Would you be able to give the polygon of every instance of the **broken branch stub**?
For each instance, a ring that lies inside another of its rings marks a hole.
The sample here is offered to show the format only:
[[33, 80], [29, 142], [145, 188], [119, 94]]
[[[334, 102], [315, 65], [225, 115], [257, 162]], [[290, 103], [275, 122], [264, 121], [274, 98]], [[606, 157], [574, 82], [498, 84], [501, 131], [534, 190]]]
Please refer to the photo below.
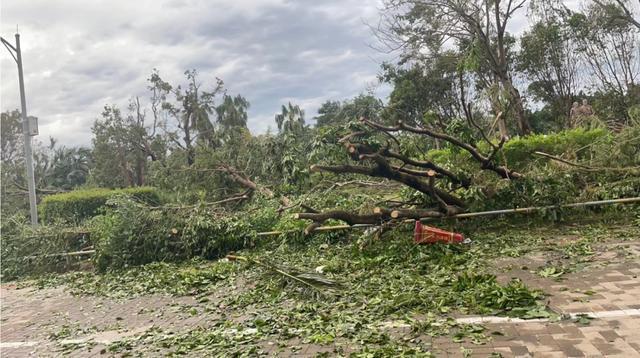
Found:
[[329, 210], [331, 211], [321, 212], [297, 213], [293, 215], [293, 219], [304, 219], [313, 221], [304, 231], [305, 235], [308, 235], [314, 231], [326, 221], [332, 219], [343, 221], [350, 225], [365, 224], [378, 225], [384, 221], [383, 215], [379, 214], [358, 214], [343, 210]]

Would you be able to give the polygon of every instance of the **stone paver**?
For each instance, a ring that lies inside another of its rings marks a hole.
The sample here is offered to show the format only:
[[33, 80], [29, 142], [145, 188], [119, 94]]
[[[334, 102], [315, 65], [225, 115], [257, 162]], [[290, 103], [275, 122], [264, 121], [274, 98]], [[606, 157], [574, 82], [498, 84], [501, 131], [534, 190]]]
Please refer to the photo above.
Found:
[[[548, 304], [556, 313], [564, 314], [587, 313], [595, 317], [586, 326], [573, 319], [551, 322], [543, 320], [521, 322], [496, 320], [492, 323], [482, 322], [491, 338], [486, 344], [453, 343], [450, 337], [417, 337], [415, 343], [431, 347], [436, 356], [461, 357], [465, 354], [475, 357], [485, 357], [498, 353], [505, 357], [640, 357], [640, 278], [640, 260], [637, 255], [615, 264], [615, 256], [611, 256], [614, 260], [606, 265], [595, 265], [582, 271], [565, 275], [561, 281], [540, 277], [528, 270], [514, 270], [501, 273], [499, 279], [504, 280], [519, 276], [531, 287], [538, 287], [549, 293]], [[219, 317], [217, 312], [206, 312], [194, 297], [175, 297], [155, 295], [123, 299], [111, 299], [96, 297], [74, 297], [60, 288], [39, 290], [31, 288], [18, 289], [10, 284], [0, 287], [0, 298], [2, 313], [0, 320], [0, 357], [59, 356], [65, 353], [63, 341], [87, 346], [72, 351], [70, 356], [86, 357], [99, 354], [109, 343], [126, 337], [139, 335], [152, 326], [168, 328], [177, 331], [197, 326], [205, 326]], [[264, 341], [264, 351], [277, 356], [311, 357], [319, 354], [348, 355], [354, 348], [338, 341], [331, 345], [321, 346], [292, 341], [290, 346], [299, 346], [300, 350], [279, 347], [273, 342]], [[411, 334], [409, 328], [389, 326], [393, 337]], [[195, 316], [189, 313], [189, 307], [196, 307], [198, 312]], [[625, 243], [636, 250], [640, 243]], [[66, 326], [69, 332], [60, 330]], [[94, 342], [87, 345], [87, 339]]]
[[[192, 316], [185, 307], [198, 305], [194, 297], [173, 297], [161, 295], [155, 295], [123, 299], [111, 299], [99, 297], [79, 297], [71, 295], [60, 288], [38, 290], [33, 288], [18, 289], [11, 285], [3, 285], [0, 289], [1, 318], [0, 325], [0, 357], [48, 356], [60, 356], [61, 342], [68, 342], [93, 340], [98, 343], [95, 348], [86, 353], [104, 348], [105, 343], [116, 341], [134, 334], [140, 334], [152, 326], [181, 328], [198, 325], [202, 320], [213, 318], [213, 314], [200, 312], [196, 316]], [[37, 342], [37, 344], [11, 347], [11, 343]], [[68, 327], [68, 332], [63, 332], [63, 327]]]
[[[574, 319], [557, 322], [541, 321], [536, 322], [496, 323], [484, 324], [488, 332], [500, 332], [492, 337], [492, 341], [478, 348], [468, 345], [464, 346], [474, 351], [472, 355], [486, 356], [488, 351], [502, 354], [503, 357], [640, 357], [640, 260], [636, 254], [629, 258], [627, 254], [623, 263], [610, 263], [600, 265], [581, 271], [564, 275], [560, 281], [539, 277], [531, 272], [530, 261], [528, 269], [504, 273], [501, 278], [504, 282], [514, 277], [520, 278], [531, 287], [539, 288], [549, 294], [548, 304], [556, 313], [568, 315], [582, 313], [594, 318], [586, 325], [580, 324]], [[622, 244], [630, 251], [634, 253], [640, 252], [640, 244], [636, 242]], [[448, 349], [447, 354], [456, 356], [461, 353], [459, 349]], [[616, 256], [600, 255], [609, 259]]]

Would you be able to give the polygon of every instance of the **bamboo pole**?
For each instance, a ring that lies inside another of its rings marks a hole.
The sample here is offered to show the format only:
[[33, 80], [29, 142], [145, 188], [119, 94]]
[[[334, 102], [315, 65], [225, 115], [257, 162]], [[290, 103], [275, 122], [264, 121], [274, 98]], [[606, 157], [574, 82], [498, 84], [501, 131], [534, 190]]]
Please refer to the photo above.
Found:
[[629, 203], [640, 202], [640, 197], [632, 197], [634, 198], [614, 199], [610, 200], [594, 201], [559, 205], [555, 205], [536, 207], [531, 207], [499, 210], [471, 213], [464, 213], [451, 216], [453, 218], [466, 218], [484, 216], [496, 215], [512, 213], [529, 213], [537, 211], [552, 209], [568, 208], [585, 207], [612, 204], [625, 204]]
[[[640, 202], [640, 197], [628, 198], [585, 202], [559, 205], [555, 205], [536, 207], [530, 207], [510, 209], [506, 209], [489, 211], [470, 213], [464, 213], [439, 218], [430, 217], [418, 219], [421, 221], [430, 221], [438, 219], [457, 218], [467, 218], [498, 215], [517, 213], [531, 213], [537, 211], [553, 209], [568, 208], [584, 207], [614, 204], [626, 204]], [[374, 224], [357, 224], [351, 226], [347, 225], [327, 226], [318, 227], [313, 231], [328, 231], [349, 229], [356, 228], [364, 228], [378, 226]], [[292, 232], [296, 232], [299, 230], [288, 230], [283, 232], [275, 231], [264, 233], [258, 233], [258, 236], [269, 236]], [[412, 219], [407, 219], [402, 221], [402, 223], [413, 223], [418, 220]]]
[[95, 250], [83, 250], [85, 251], [80, 251], [64, 253], [46, 254], [42, 255], [38, 255], [26, 256], [26, 258], [30, 259], [44, 257], [44, 258], [57, 257], [64, 257], [81, 256], [85, 256], [92, 255], [97, 251]]

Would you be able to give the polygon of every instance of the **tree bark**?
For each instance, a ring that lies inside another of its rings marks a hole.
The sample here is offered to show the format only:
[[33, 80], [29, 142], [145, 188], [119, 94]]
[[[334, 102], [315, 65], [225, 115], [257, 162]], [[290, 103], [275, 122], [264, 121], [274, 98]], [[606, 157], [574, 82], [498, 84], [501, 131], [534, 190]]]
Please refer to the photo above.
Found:
[[[471, 184], [467, 178], [461, 178], [452, 172], [429, 161], [421, 161], [413, 159], [385, 148], [379, 154], [385, 157], [396, 159], [401, 161], [406, 164], [435, 171], [439, 175], [446, 177], [454, 184], [458, 184], [466, 188]], [[371, 154], [375, 152], [372, 149], [362, 144], [354, 144], [350, 143], [348, 147], [349, 154], [351, 155], [353, 160], [359, 160], [359, 154]], [[409, 173], [413, 172], [412, 170], [405, 168], [401, 170]], [[415, 172], [415, 175], [423, 175], [427, 172], [421, 173]]]
[[412, 127], [399, 120], [395, 127], [388, 127], [365, 119], [361, 120], [366, 124], [374, 128], [387, 132], [396, 132], [404, 130], [414, 133], [427, 135], [433, 138], [438, 138], [444, 140], [465, 150], [470, 153], [473, 158], [481, 164], [481, 169], [493, 171], [505, 179], [514, 179], [523, 177], [522, 174], [510, 170], [503, 166], [499, 166], [492, 162], [491, 157], [487, 157], [482, 154], [475, 148], [459, 139], [444, 133], [439, 133], [425, 127]]
[[[239, 184], [252, 191], [257, 191], [264, 195], [266, 198], [272, 198], [276, 195], [271, 190], [263, 186], [258, 185], [236, 169], [230, 166], [226, 165], [222, 165], [218, 168], [222, 171], [228, 174], [230, 178]], [[291, 206], [291, 200], [286, 196], [281, 196], [279, 199], [282, 205], [287, 206]]]
[[510, 95], [514, 110], [520, 135], [524, 136], [532, 133], [532, 129], [526, 114], [522, 98], [519, 92], [512, 83], [510, 79], [503, 80], [503, 86], [506, 88]]
[[[388, 166], [378, 164], [374, 167], [346, 165], [330, 166], [314, 165], [309, 169], [312, 171], [325, 171], [338, 174], [351, 173], [375, 177], [381, 177], [393, 180], [402, 183], [427, 195], [431, 195], [431, 188], [428, 183], [415, 177], [415, 176], [397, 171]], [[466, 207], [465, 203], [460, 199], [439, 188], [434, 188], [434, 192], [449, 205], [455, 205], [461, 207]]]

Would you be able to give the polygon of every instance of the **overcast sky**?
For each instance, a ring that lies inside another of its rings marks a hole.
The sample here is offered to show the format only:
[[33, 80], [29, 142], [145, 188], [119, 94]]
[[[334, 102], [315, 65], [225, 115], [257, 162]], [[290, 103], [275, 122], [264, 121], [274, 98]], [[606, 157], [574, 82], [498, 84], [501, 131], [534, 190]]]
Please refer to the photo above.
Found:
[[[133, 95], [146, 96], [147, 80], [153, 68], [157, 68], [165, 80], [177, 84], [187, 69], [198, 69], [202, 82], [213, 84], [216, 76], [222, 78], [230, 94], [242, 93], [250, 102], [249, 127], [255, 134], [275, 126], [273, 117], [283, 103], [291, 101], [302, 106], [311, 119], [321, 103], [329, 99], [345, 99], [361, 93], [376, 84], [376, 75], [385, 56], [369, 47], [373, 40], [367, 24], [377, 22], [379, 5], [377, 0], [290, 1], [280, 0], [135, 0], [82, 1], [62, 0], [1, 0], [1, 35], [14, 42], [15, 25], [19, 24], [23, 54], [28, 113], [39, 118], [41, 142], [51, 135], [66, 145], [89, 145], [91, 140], [91, 126], [105, 104], [115, 104], [124, 107]], [[1, 110], [5, 111], [19, 108], [17, 72], [12, 57], [2, 48], [1, 63]], [[377, 88], [381, 97], [387, 93], [383, 88]]]
[[[275, 126], [273, 116], [288, 100], [305, 108], [308, 120], [314, 116], [320, 104], [327, 100], [344, 100], [371, 89], [384, 100], [390, 89], [378, 85], [376, 77], [382, 61], [393, 58], [371, 48], [376, 42], [367, 24], [377, 24], [380, 0], [93, 0], [2, 0], [0, 7], [0, 34], [13, 43], [16, 23], [21, 33], [28, 113], [38, 117], [40, 122], [40, 141], [46, 142], [49, 135], [65, 145], [89, 145], [91, 141], [91, 126], [106, 104], [115, 104], [124, 109], [131, 97], [147, 97], [147, 80], [155, 67], [164, 79], [174, 84], [182, 82], [185, 70], [198, 69], [202, 82], [213, 85], [216, 76], [223, 79], [230, 94], [242, 94], [250, 101], [249, 126], [254, 134]], [[17, 72], [13, 58], [2, 48], [0, 109], [4, 111], [19, 108]], [[510, 32], [520, 32], [527, 24], [526, 11], [521, 11], [510, 24]]]

